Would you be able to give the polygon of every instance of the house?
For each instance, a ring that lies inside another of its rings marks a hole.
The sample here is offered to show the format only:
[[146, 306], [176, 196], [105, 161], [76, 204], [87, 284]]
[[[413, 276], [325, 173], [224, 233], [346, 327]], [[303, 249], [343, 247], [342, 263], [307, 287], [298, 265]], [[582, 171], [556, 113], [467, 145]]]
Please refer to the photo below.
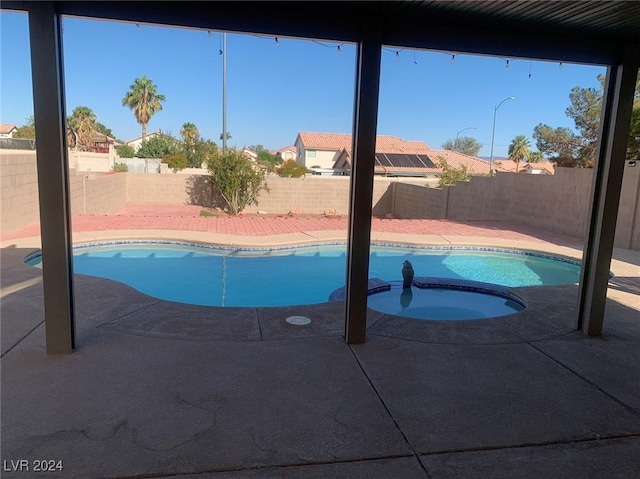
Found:
[[13, 137], [13, 133], [17, 131], [17, 127], [15, 125], [11, 124], [0, 124], [0, 138], [11, 138]]
[[351, 150], [351, 134], [326, 133], [310, 132], [299, 132], [295, 142], [296, 154], [296, 161], [300, 164], [308, 168], [333, 168], [343, 150], [347, 149]]
[[520, 162], [518, 166], [514, 160], [506, 159], [502, 159], [497, 161], [494, 160], [494, 170], [498, 172], [508, 172], [515, 173], [517, 168], [518, 173], [534, 174], [553, 175], [555, 172], [555, 164], [549, 161], [543, 161], [535, 163]]
[[[413, 176], [417, 177], [436, 176], [442, 172], [440, 165], [441, 161], [445, 159], [449, 166], [456, 168], [463, 166], [472, 174], [488, 174], [488, 164], [477, 158], [449, 150], [433, 150], [423, 141], [409, 141], [389, 135], [378, 135], [376, 139], [375, 174], [386, 176]], [[301, 132], [296, 142], [298, 146], [299, 162], [303, 161], [310, 163], [309, 159], [314, 159], [321, 168], [332, 168], [338, 171], [349, 171], [351, 167], [351, 134], [313, 133]], [[333, 164], [329, 166], [324, 162], [330, 158], [334, 160]], [[315, 156], [309, 157], [309, 151], [315, 151]], [[315, 165], [304, 165], [311, 168]]]
[[92, 151], [99, 153], [108, 153], [111, 146], [117, 146], [121, 144], [115, 140], [116, 139], [103, 134], [104, 133], [95, 132], [93, 138], [93, 146]]
[[[125, 142], [125, 144], [130, 146], [137, 152], [140, 147], [142, 143], [142, 137], [140, 136]], [[149, 133], [145, 136], [147, 141], [152, 138], [161, 134], [159, 131], [156, 131]]]
[[296, 160], [297, 156], [297, 150], [296, 146], [287, 146], [271, 152], [270, 153], [275, 156], [279, 158], [284, 162], [290, 160]]
[[253, 162], [257, 162], [258, 158], [258, 154], [254, 151], [250, 149], [245, 147], [240, 152], [241, 155], [247, 158]]

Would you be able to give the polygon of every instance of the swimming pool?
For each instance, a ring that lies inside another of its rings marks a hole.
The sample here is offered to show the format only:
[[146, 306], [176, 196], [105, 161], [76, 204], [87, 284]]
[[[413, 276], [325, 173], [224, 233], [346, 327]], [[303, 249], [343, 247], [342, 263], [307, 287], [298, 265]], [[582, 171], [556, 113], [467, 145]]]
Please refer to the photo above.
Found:
[[[241, 249], [208, 247], [183, 243], [151, 242], [120, 242], [116, 244], [93, 244], [74, 248], [74, 272], [106, 278], [124, 283], [144, 293], [159, 299], [206, 306], [283, 306], [326, 302], [333, 291], [345, 283], [346, 259], [346, 246], [342, 244], [273, 249]], [[416, 276], [437, 277], [478, 281], [505, 286], [527, 286], [577, 283], [579, 276], [579, 263], [540, 254], [491, 248], [443, 247], [404, 247], [372, 244], [369, 276], [389, 281], [401, 279], [402, 262], [406, 259], [412, 262]], [[36, 267], [40, 262], [41, 256], [27, 257], [27, 263]]]

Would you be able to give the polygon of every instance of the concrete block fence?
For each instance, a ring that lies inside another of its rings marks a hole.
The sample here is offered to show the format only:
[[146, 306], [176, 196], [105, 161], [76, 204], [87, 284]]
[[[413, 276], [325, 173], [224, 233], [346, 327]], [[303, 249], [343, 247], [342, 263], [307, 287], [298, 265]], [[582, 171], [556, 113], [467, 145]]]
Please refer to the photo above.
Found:
[[[475, 177], [470, 181], [442, 189], [428, 188], [426, 179], [377, 177], [374, 182], [373, 215], [406, 219], [503, 220], [582, 238], [586, 230], [593, 171], [586, 169], [557, 168], [555, 175], [548, 176], [524, 174], [500, 173], [495, 177]], [[70, 195], [73, 214], [108, 214], [128, 203], [188, 204], [206, 206], [222, 206], [221, 198], [203, 174], [154, 174], [77, 172], [72, 168], [70, 178]], [[344, 215], [348, 213], [349, 177], [309, 176], [301, 178], [285, 178], [271, 176], [266, 179], [269, 190], [260, 193], [257, 205], [249, 205], [247, 213], [265, 212], [271, 214], [333, 214]], [[36, 157], [33, 151], [6, 150], [0, 153], [1, 215], [1, 231], [9, 231], [39, 220]], [[617, 246], [640, 251], [640, 168], [629, 166], [625, 169], [615, 241]]]

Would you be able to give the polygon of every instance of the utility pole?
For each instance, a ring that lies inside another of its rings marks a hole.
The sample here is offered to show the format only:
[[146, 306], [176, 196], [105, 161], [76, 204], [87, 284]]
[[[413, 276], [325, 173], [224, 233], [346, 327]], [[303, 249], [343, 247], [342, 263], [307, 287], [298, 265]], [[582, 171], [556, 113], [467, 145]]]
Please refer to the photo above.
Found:
[[223, 55], [223, 112], [222, 123], [223, 129], [222, 136], [223, 154], [226, 153], [227, 145], [227, 124], [226, 120], [227, 110], [227, 49], [227, 43], [226, 32], [223, 32], [223, 49], [222, 47]]

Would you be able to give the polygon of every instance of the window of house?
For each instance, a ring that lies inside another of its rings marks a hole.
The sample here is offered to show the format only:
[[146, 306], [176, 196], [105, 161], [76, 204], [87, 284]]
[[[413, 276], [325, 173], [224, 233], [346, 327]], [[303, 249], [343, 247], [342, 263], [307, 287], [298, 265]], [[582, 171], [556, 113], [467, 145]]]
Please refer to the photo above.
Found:
[[316, 156], [316, 150], [307, 150], [307, 158], [315, 158]]

